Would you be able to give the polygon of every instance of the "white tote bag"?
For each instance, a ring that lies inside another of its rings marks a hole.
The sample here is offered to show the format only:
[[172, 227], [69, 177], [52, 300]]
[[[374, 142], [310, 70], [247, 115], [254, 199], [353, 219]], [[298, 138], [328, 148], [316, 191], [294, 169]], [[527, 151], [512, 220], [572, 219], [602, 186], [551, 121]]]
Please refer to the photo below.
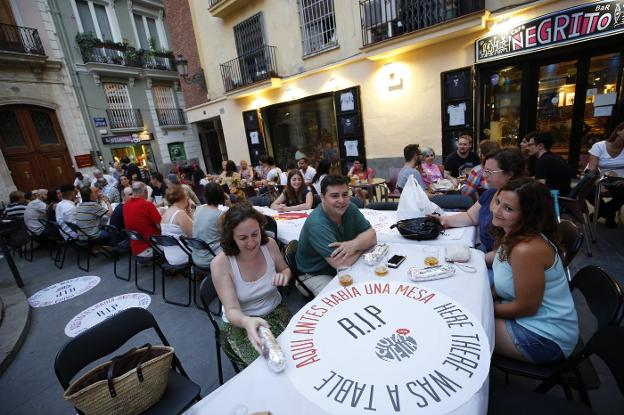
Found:
[[433, 213], [442, 213], [442, 209], [437, 205], [429, 200], [429, 199], [425, 192], [414, 178], [413, 175], [410, 175], [405, 186], [402, 190], [397, 211], [397, 219], [400, 220], [423, 217]]

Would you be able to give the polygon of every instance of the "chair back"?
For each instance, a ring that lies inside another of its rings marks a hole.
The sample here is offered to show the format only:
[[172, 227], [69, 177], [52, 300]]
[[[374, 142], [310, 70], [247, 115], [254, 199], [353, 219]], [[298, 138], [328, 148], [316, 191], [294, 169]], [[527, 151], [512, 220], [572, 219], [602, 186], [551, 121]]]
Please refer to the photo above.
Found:
[[184, 253], [188, 255], [189, 259], [191, 258], [191, 253], [174, 237], [170, 235], [153, 235], [148, 237], [147, 241], [152, 248], [155, 253], [163, 258], [166, 258], [163, 247], [179, 247]]
[[66, 225], [75, 233], [80, 237], [78, 238], [83, 238], [92, 239], [90, 236], [85, 233], [83, 229], [79, 227], [76, 223], [69, 222], [65, 222]]
[[130, 240], [138, 241], [142, 241], [149, 244], [149, 243], [139, 232], [132, 230], [124, 229], [123, 232], [127, 235]]
[[[89, 364], [114, 352], [122, 346], [131, 338], [137, 334], [148, 329], [153, 328], [164, 345], [169, 346], [168, 342], [151, 313], [144, 308], [129, 308], [107, 319], [73, 338], [63, 345], [56, 357], [54, 367], [56, 375], [63, 388], [66, 390], [74, 376]], [[186, 376], [178, 360], [174, 357], [175, 366]]]
[[298, 247], [298, 240], [294, 240], [289, 242], [285, 249], [285, 260], [287, 264], [291, 270], [293, 277], [297, 277], [299, 274], [296, 261], [296, 255]]
[[364, 208], [364, 204], [360, 198], [353, 196], [350, 198], [350, 202], [354, 204], [357, 208], [361, 209]]
[[180, 237], [180, 241], [185, 247], [188, 252], [192, 252], [194, 250], [203, 250], [208, 251], [213, 257], [217, 255], [212, 249], [208, 243], [201, 239], [197, 238], [191, 238], [181, 235]]
[[567, 268], [581, 248], [583, 240], [583, 236], [576, 225], [571, 221], [562, 219], [558, 225], [558, 230], [561, 240], [561, 244], [564, 250], [564, 254], [562, 257], [563, 266]]
[[367, 205], [367, 208], [375, 210], [381, 210], [394, 211], [398, 210], [398, 202], [372, 202]]
[[624, 395], [624, 353], [621, 352], [624, 350], [624, 327], [620, 326], [607, 326], [598, 330], [587, 343], [586, 348], [587, 355], [594, 353], [600, 357], [609, 368], [616, 381], [621, 394]]
[[39, 221], [45, 228], [48, 232], [48, 234], [52, 237], [62, 238], [59, 228], [58, 224], [55, 222], [50, 221], [46, 219], [39, 219]]
[[586, 266], [577, 272], [572, 279], [570, 286], [571, 289], [578, 289], [583, 295], [590, 310], [596, 319], [598, 328], [619, 324], [621, 321], [622, 308], [624, 307], [624, 295], [619, 285], [601, 268], [597, 266]]
[[[203, 306], [215, 330], [215, 334], [216, 336], [220, 329], [215, 316], [221, 316], [221, 304], [211, 276], [206, 276], [200, 285], [200, 298]], [[217, 311], [213, 311], [213, 310], [210, 306], [216, 298], [218, 307]]]
[[596, 184], [600, 177], [597, 172], [589, 172], [584, 175], [574, 187], [570, 191], [569, 195], [560, 195], [563, 196], [568, 196], [569, 198], [584, 201], [591, 190]]
[[316, 194], [313, 194], [313, 198], [312, 209], [315, 209], [322, 201], [320, 195]]
[[434, 195], [430, 197], [430, 200], [441, 208], [447, 210], [467, 211], [471, 207], [473, 206], [475, 202], [471, 197], [457, 194], [449, 194], [445, 195]]
[[266, 215], [264, 215], [267, 221], [264, 227], [264, 229], [268, 236], [272, 238], [277, 241], [278, 239], [277, 223], [275, 219], [273, 217]]
[[388, 182], [388, 186], [391, 192], [394, 192], [396, 189], [398, 177], [399, 171], [400, 173], [401, 168], [389, 168], [389, 171], [390, 179]]

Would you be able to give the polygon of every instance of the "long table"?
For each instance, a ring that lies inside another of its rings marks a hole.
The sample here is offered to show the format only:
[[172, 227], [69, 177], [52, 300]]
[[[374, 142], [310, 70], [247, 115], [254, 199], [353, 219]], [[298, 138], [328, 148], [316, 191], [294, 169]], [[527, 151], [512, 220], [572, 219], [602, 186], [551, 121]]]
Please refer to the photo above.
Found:
[[[313, 401], [303, 396], [284, 373], [275, 374], [269, 370], [264, 360], [260, 357], [247, 368], [189, 409], [186, 415], [196, 415], [250, 413], [270, 410], [273, 415], [307, 414], [312, 415], [329, 414]], [[472, 249], [469, 264], [476, 268], [476, 273], [471, 273], [457, 269], [455, 276], [450, 278], [418, 283], [419, 287], [430, 289], [443, 294], [459, 304], [481, 323], [485, 332], [490, 351], [494, 348], [494, 322], [492, 301], [483, 252]], [[398, 269], [390, 270], [389, 274], [383, 278], [375, 276], [371, 268], [360, 259], [351, 269], [355, 284], [367, 281], [393, 281], [408, 282], [407, 271], [411, 266], [422, 266], [424, 257], [429, 255], [433, 246], [416, 246], [410, 243], [391, 243], [390, 255], [397, 254], [405, 255], [407, 259]], [[450, 413], [455, 414], [483, 414], [487, 413], [488, 391], [487, 377], [480, 389]], [[319, 297], [340, 287], [336, 277], [323, 291]], [[288, 346], [283, 334], [278, 340], [285, 351]], [[437, 247], [439, 251], [438, 258], [444, 260], [444, 248]], [[340, 342], [330, 342], [331, 347], [342, 348]], [[292, 328], [294, 318], [285, 332]], [[484, 357], [488, 366], [490, 355]], [[418, 313], [413, 318], [418, 319]], [[291, 360], [288, 365], [294, 365]]]
[[[360, 209], [361, 212], [376, 230], [378, 242], [395, 243], [403, 243], [407, 241], [399, 232], [396, 228], [390, 230], [390, 226], [397, 222], [396, 211], [387, 211], [367, 209]], [[306, 218], [294, 219], [281, 219], [281, 217], [288, 217], [288, 214], [282, 216], [278, 211], [265, 207], [254, 207], [264, 214], [275, 218], [278, 226], [278, 239], [285, 244], [293, 240], [297, 240]], [[437, 245], [443, 246], [454, 244], [463, 244], [474, 247], [476, 238], [476, 227], [471, 226], [459, 228], [447, 229], [435, 240], [418, 242], [416, 241], [410, 241], [410, 243], [420, 244]], [[301, 211], [309, 214], [312, 210]]]

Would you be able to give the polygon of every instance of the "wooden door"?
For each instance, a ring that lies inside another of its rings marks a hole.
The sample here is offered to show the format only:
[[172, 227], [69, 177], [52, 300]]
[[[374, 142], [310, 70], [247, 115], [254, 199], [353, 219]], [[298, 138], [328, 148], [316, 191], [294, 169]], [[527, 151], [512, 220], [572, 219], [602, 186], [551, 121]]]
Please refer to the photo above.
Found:
[[66, 153], [60, 152], [62, 153], [46, 154], [45, 156], [39, 155], [40, 164], [41, 168], [45, 173], [44, 179], [47, 184], [46, 188], [52, 188], [64, 183], [70, 183], [73, 176], [69, 157]]
[[12, 159], [8, 159], [7, 164], [17, 188], [24, 191], [28, 191], [42, 187], [41, 185], [44, 180], [40, 175], [40, 170], [36, 166], [36, 159], [24, 158], [16, 158]]

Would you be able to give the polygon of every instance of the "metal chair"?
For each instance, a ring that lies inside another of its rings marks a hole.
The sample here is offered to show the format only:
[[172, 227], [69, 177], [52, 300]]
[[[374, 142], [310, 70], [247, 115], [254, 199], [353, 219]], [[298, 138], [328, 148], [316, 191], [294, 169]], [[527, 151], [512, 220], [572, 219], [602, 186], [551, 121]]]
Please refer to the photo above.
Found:
[[[170, 235], [155, 235], [149, 237], [150, 244], [156, 253], [157, 250], [162, 260], [158, 265], [161, 269], [162, 285], [162, 297], [164, 302], [170, 304], [188, 307], [192, 301], [192, 289], [191, 272], [192, 262], [190, 252], [174, 237]], [[184, 303], [167, 299], [166, 294], [166, 276], [167, 272], [180, 272], [180, 271], [184, 272], [185, 278], [188, 278], [188, 301]], [[175, 248], [175, 247], [179, 248], [186, 254], [188, 258], [187, 262], [180, 264], [172, 264], [167, 261], [163, 248]]]
[[62, 269], [63, 267], [67, 249], [69, 245], [68, 241], [63, 236], [64, 232], [62, 232], [59, 225], [55, 222], [47, 220], [41, 219], [40, 223], [47, 229], [49, 246], [49, 255], [58, 269]]
[[[111, 247], [111, 253], [113, 260], [114, 276], [119, 279], [126, 281], [130, 281], [131, 277], [131, 261], [132, 257], [130, 253], [130, 245], [128, 236], [123, 231], [112, 225], [104, 225], [101, 227], [111, 234], [111, 240], [114, 241]], [[119, 258], [128, 253], [128, 270], [127, 277], [120, 276], [117, 272], [117, 265]]]
[[400, 199], [401, 194], [397, 186], [398, 175], [401, 169], [402, 168], [389, 168], [390, 179], [387, 184], [388, 188], [388, 192], [387, 190], [384, 195], [385, 197], [385, 201], [388, 201], [390, 199], [394, 200], [395, 199]]
[[[545, 393], [556, 384], [561, 384], [568, 399], [572, 399], [571, 387], [578, 389], [582, 400], [589, 405], [588, 389], [595, 389], [599, 387], [600, 381], [594, 367], [589, 360], [577, 360], [578, 356], [583, 353], [586, 348], [580, 338], [575, 350], [570, 357], [559, 363], [539, 365], [520, 361], [494, 354], [492, 360], [492, 366], [505, 372], [507, 383], [509, 382], [508, 374], [512, 374], [537, 379], [543, 381], [534, 391]], [[591, 312], [596, 319], [597, 329], [620, 324], [622, 319], [622, 310], [624, 306], [624, 294], [618, 284], [603, 270], [599, 267], [593, 266], [586, 266], [577, 272], [573, 278], [570, 286], [572, 290], [577, 289], [582, 293]], [[563, 376], [569, 372], [573, 372], [573, 377]], [[578, 362], [574, 366], [570, 366], [572, 362]]]
[[[167, 346], [171, 346], [151, 313], [143, 308], [130, 308], [112, 316], [80, 334], [63, 345], [56, 357], [54, 364], [55, 373], [64, 391], [68, 388], [73, 378], [87, 366], [97, 360], [110, 355], [115, 352], [127, 342], [136, 335], [150, 329], [154, 330], [162, 343]], [[165, 415], [181, 413], [201, 398], [200, 394], [201, 390], [199, 385], [190, 380], [177, 356], [174, 354], [171, 368], [165, 393], [156, 404], [142, 414], [146, 415], [161, 414]]]
[[572, 279], [569, 267], [570, 263], [579, 251], [583, 242], [583, 236], [579, 231], [576, 225], [571, 221], [565, 220], [561, 220], [558, 226], [558, 231], [561, 238], [561, 242], [564, 251], [562, 257], [562, 261], [569, 283]]
[[[88, 272], [90, 268], [90, 261], [92, 250], [95, 246], [100, 246], [97, 238], [94, 238], [85, 233], [83, 229], [76, 224], [71, 222], [64, 222], [78, 237], [73, 240], [71, 246], [74, 247], [77, 253], [77, 264], [78, 268], [86, 272]], [[87, 257], [86, 268], [83, 268], [81, 264], [81, 252], [85, 252]]]
[[289, 242], [285, 249], [285, 260], [291, 271], [294, 281], [305, 291], [305, 295], [307, 299], [313, 299], [315, 296], [312, 290], [308, 287], [305, 284], [300, 278], [300, 273], [297, 267], [296, 259], [296, 255], [298, 247], [298, 240], [294, 240]]
[[[156, 262], [162, 260], [158, 252], [154, 251], [152, 256], [146, 257], [135, 255], [131, 248], [130, 253], [130, 260], [134, 262], [134, 267], [135, 285], [138, 290], [151, 294], [155, 294], [156, 276]], [[150, 290], [141, 287], [138, 282], [138, 264], [146, 265], [151, 264], [152, 266], [152, 289]], [[150, 243], [136, 231], [125, 229], [124, 231], [128, 236], [131, 241], [142, 241], [151, 247]]]
[[570, 197], [559, 196], [558, 199], [562, 214], [561, 217], [567, 217], [581, 224], [583, 229], [583, 233], [586, 244], [587, 255], [591, 257], [592, 255], [590, 240], [594, 242], [594, 238], [591, 232], [591, 227], [589, 224], [589, 216], [586, 198], [598, 179], [598, 175], [594, 173], [587, 173], [570, 192]]
[[[216, 353], [219, 381], [222, 386], [223, 382], [223, 371], [221, 357], [221, 346], [220, 335], [221, 331], [217, 317], [220, 317], [221, 313], [221, 305], [215, 288], [211, 276], [207, 276], [202, 282], [200, 286], [200, 296], [202, 303], [214, 330], [214, 334]], [[216, 299], [217, 301], [218, 311], [214, 311], [209, 307]], [[230, 361], [236, 373], [240, 373], [240, 370], [234, 361], [230, 360]]]
[[181, 242], [189, 253], [189, 259], [192, 263], [192, 267], [194, 286], [194, 293], [193, 298], [195, 303], [198, 308], [202, 308], [197, 302], [197, 290], [198, 275], [203, 275], [211, 278], [211, 271], [209, 267], [207, 268], [199, 266], [192, 260], [192, 253], [194, 250], [207, 251], [212, 255], [213, 259], [216, 255], [208, 243], [198, 238], [188, 238], [183, 235], [179, 237]]
[[430, 197], [431, 201], [447, 211], [467, 211], [475, 202], [471, 197], [457, 194], [448, 194], [446, 195], [434, 195]]

